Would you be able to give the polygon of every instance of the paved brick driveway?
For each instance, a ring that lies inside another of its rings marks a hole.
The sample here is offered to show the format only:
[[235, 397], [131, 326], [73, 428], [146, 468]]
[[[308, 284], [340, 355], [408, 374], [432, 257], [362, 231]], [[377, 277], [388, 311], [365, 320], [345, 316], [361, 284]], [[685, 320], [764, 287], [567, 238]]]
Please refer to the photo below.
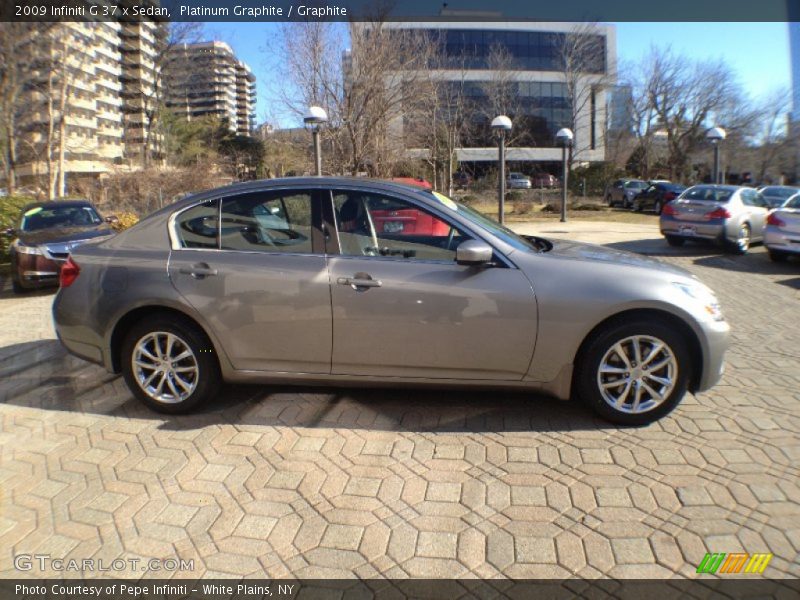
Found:
[[[13, 577], [12, 555], [42, 552], [65, 558], [182, 558], [195, 560], [195, 570], [174, 575], [338, 577], [363, 576], [660, 577], [691, 576], [706, 552], [773, 552], [768, 575], [798, 577], [800, 540], [800, 262], [772, 266], [761, 248], [744, 257], [728, 257], [709, 247], [668, 248], [658, 239], [611, 244], [652, 253], [692, 270], [718, 291], [732, 326], [734, 342], [723, 383], [709, 393], [687, 398], [674, 415], [644, 429], [617, 429], [595, 419], [577, 405], [507, 393], [231, 388], [202, 414], [168, 419], [150, 412], [131, 399], [122, 381], [91, 365], [67, 356], [54, 340], [48, 313], [51, 295], [17, 299], [3, 291], [0, 302], [0, 576]], [[647, 231], [629, 237], [656, 237]], [[57, 575], [35, 570], [28, 575]]]

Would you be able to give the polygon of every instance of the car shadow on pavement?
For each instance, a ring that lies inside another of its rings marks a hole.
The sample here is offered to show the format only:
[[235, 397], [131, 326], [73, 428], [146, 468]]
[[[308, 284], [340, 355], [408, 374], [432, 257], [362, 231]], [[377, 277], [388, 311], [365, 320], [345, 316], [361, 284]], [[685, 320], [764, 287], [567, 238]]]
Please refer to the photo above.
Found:
[[69, 355], [56, 340], [43, 340], [0, 347], [0, 404], [37, 409], [159, 421], [158, 429], [176, 431], [194, 430], [219, 424], [327, 429], [342, 428], [382, 431], [433, 432], [492, 432], [598, 430], [611, 427], [577, 402], [565, 402], [530, 393], [491, 390], [487, 391], [465, 390], [329, 387], [251, 385], [225, 385], [216, 400], [187, 415], [163, 415], [150, 410], [132, 396], [121, 377], [109, 374], [102, 368]]

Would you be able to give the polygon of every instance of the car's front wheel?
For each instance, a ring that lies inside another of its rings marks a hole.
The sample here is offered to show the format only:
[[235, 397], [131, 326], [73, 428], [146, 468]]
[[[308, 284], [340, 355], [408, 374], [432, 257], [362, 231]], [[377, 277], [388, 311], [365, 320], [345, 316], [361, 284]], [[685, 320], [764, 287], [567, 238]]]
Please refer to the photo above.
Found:
[[588, 340], [576, 370], [575, 389], [579, 398], [601, 416], [610, 421], [625, 425], [642, 425], [650, 423], [666, 415], [678, 405], [687, 391], [691, 363], [687, 343], [680, 331], [664, 322], [648, 320], [635, 320], [625, 323], [620, 322], [605, 327]]
[[660, 200], [656, 200], [653, 209], [655, 213], [655, 214], [660, 215], [662, 211], [662, 204]]
[[173, 317], [157, 316], [138, 323], [128, 332], [122, 347], [122, 371], [126, 383], [136, 397], [156, 411], [174, 414], [187, 412], [217, 395], [221, 380], [218, 362], [212, 345], [205, 334], [196, 326], [187, 320]]
[[614, 207], [614, 202], [611, 194], [608, 194], [606, 200], [609, 207]]

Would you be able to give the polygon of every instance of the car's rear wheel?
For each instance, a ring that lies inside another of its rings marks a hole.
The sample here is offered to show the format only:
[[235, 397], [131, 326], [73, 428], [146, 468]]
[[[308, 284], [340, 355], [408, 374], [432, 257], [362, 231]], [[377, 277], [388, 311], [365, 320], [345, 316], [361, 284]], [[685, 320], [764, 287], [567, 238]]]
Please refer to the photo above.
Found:
[[662, 204], [660, 200], [656, 200], [653, 208], [654, 212], [658, 215], [660, 215], [662, 211]]
[[740, 227], [737, 233], [736, 239], [728, 243], [728, 247], [730, 251], [736, 254], [746, 254], [750, 247], [751, 241], [751, 230], [749, 224], [745, 223], [740, 226]]
[[609, 207], [614, 207], [614, 203], [611, 194], [608, 194], [606, 200]]
[[683, 246], [686, 240], [685, 238], [673, 235], [666, 235], [665, 237], [667, 242], [670, 246], [677, 247]]
[[136, 397], [156, 411], [173, 414], [184, 413], [217, 395], [221, 380], [218, 362], [212, 345], [204, 333], [187, 320], [157, 316], [138, 323], [128, 332], [122, 347], [122, 369], [126, 383]]
[[775, 250], [769, 250], [769, 255], [770, 259], [774, 262], [784, 262], [789, 258], [787, 253]]
[[691, 360], [686, 340], [676, 328], [662, 322], [649, 320], [635, 320], [627, 323], [616, 323], [601, 330], [590, 339], [577, 366], [575, 388], [579, 398], [606, 420], [625, 425], [642, 425], [650, 423], [668, 414], [680, 403], [688, 387]]

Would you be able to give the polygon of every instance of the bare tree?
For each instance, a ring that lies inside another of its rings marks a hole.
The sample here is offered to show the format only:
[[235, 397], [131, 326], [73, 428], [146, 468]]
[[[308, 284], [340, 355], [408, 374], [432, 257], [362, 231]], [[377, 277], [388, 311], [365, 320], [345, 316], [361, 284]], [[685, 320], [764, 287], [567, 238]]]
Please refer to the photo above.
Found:
[[[558, 39], [556, 51], [566, 91], [567, 106], [563, 108], [569, 111], [569, 126], [575, 136], [569, 152], [569, 165], [580, 159], [584, 151], [598, 146], [603, 143], [604, 122], [595, 117], [600, 111], [599, 100], [601, 91], [610, 86], [617, 77], [612, 65], [607, 64], [606, 36], [597, 29], [597, 25], [592, 23], [577, 24], [567, 33]], [[585, 138], [590, 138], [588, 144]]]
[[22, 134], [24, 128], [29, 126], [29, 119], [33, 107], [28, 89], [35, 83], [37, 56], [32, 47], [41, 36], [46, 34], [54, 25], [49, 23], [20, 23], [2, 22], [0, 26], [0, 140], [2, 169], [9, 194], [13, 194], [18, 182], [17, 168], [25, 140]]
[[[156, 54], [154, 58], [153, 83], [151, 90], [143, 91], [141, 95], [143, 112], [145, 120], [145, 139], [142, 151], [142, 164], [147, 167], [150, 163], [151, 155], [162, 156], [163, 152], [163, 138], [170, 133], [164, 126], [163, 113], [167, 109], [165, 105], [165, 96], [164, 67], [169, 58], [170, 53], [179, 45], [195, 43], [201, 40], [203, 32], [203, 24], [196, 22], [172, 22], [158, 24], [156, 40]], [[190, 76], [192, 72], [186, 72], [185, 76]]]
[[[667, 164], [670, 178], [683, 179], [690, 173], [689, 156], [705, 144], [704, 135], [712, 115], [723, 114], [735, 101], [741, 101], [743, 95], [729, 66], [720, 61], [693, 61], [673, 53], [670, 49], [662, 50], [653, 48], [645, 61], [647, 76], [642, 89], [647, 106], [655, 117], [654, 127], [663, 134], [666, 142]], [[733, 129], [736, 125], [717, 121], [713, 124]]]
[[351, 24], [349, 30], [350, 47], [347, 51], [343, 42], [345, 38], [339, 24], [315, 22], [292, 23], [284, 25], [279, 46], [274, 52], [283, 68], [285, 85], [278, 92], [280, 100], [290, 114], [301, 117], [310, 105], [319, 105], [326, 109], [330, 122], [322, 134], [335, 156], [326, 156], [326, 162], [353, 174], [365, 171], [375, 175], [388, 175], [395, 164], [403, 159], [403, 118], [412, 118], [424, 104], [420, 90], [429, 84], [428, 67], [435, 52], [435, 45], [424, 33], [391, 28], [381, 15], [368, 21]]
[[766, 94], [756, 106], [754, 111], [758, 118], [754, 138], [757, 145], [756, 160], [756, 181], [761, 182], [765, 181], [769, 172], [775, 167], [786, 150], [791, 147], [793, 141], [787, 128], [787, 115], [791, 107], [791, 94], [787, 88], [777, 88]]

